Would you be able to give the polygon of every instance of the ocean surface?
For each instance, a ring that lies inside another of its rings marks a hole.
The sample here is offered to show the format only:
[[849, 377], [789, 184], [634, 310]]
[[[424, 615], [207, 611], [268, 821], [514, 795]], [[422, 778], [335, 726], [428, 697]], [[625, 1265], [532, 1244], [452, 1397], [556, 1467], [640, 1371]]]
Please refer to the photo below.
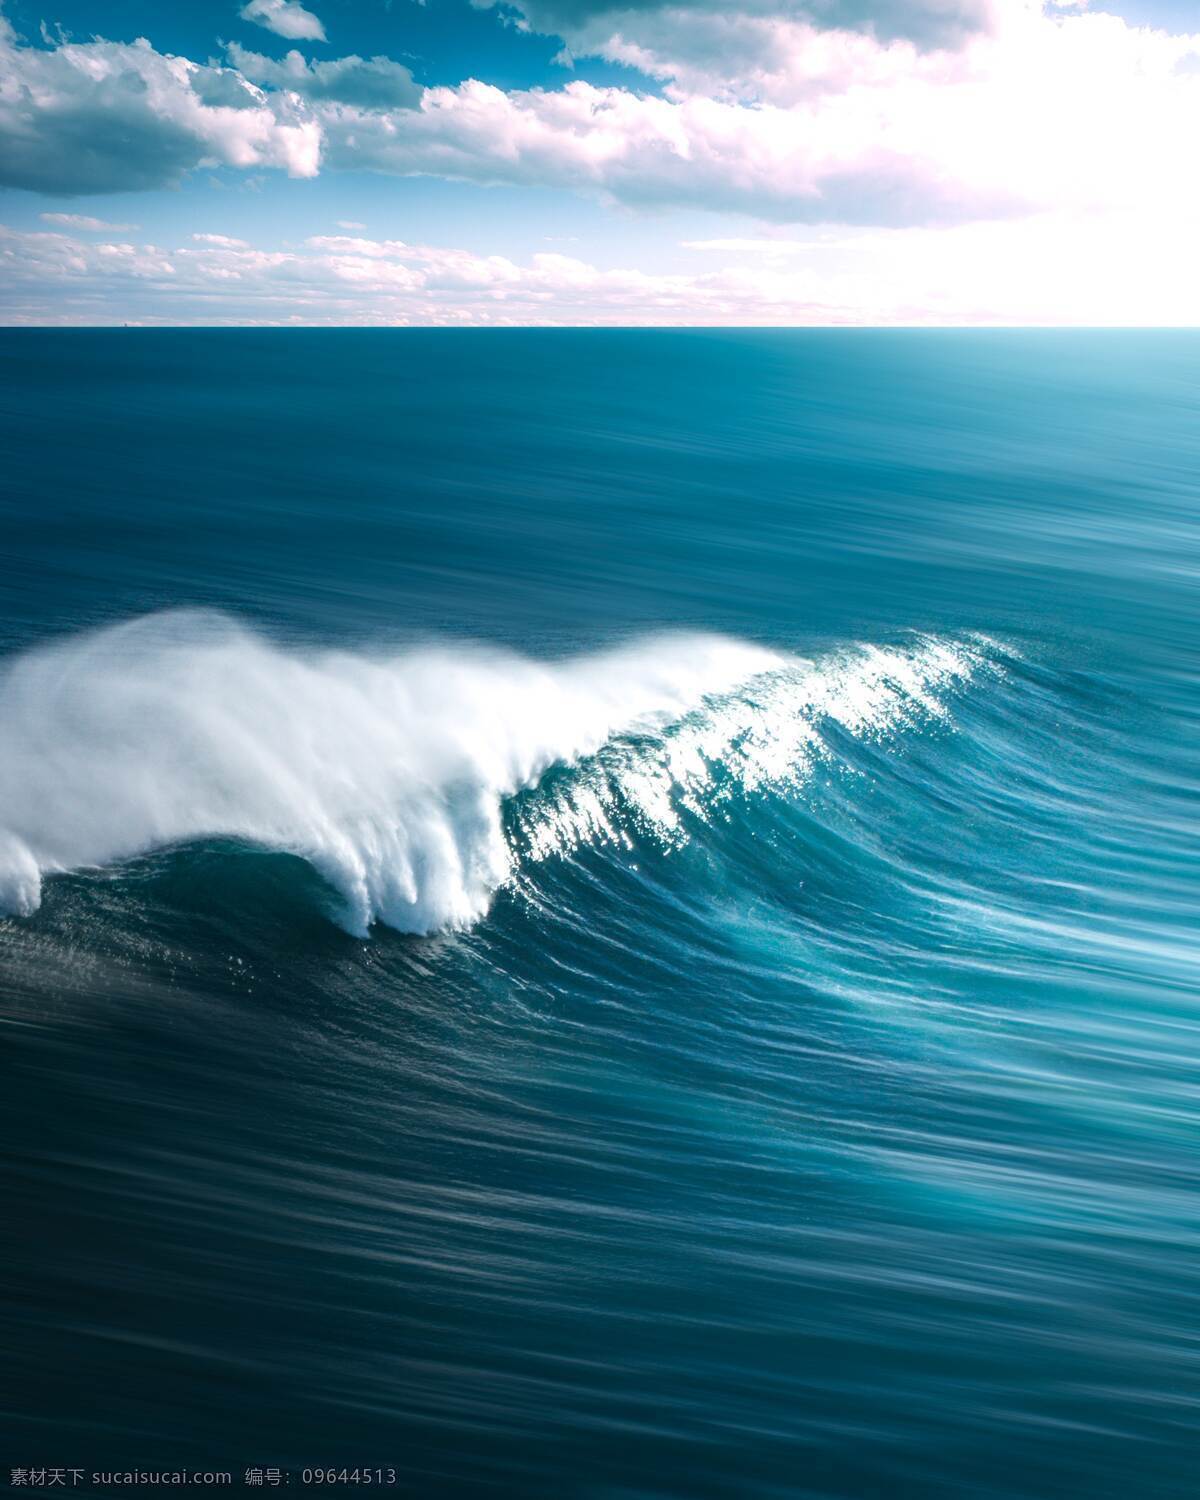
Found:
[[1200, 1358], [1200, 630], [1200, 334], [1094, 332], [114, 331], [0, 334], [0, 1287], [0, 1458], [9, 1466], [147, 1470], [280, 1468], [390, 1467], [400, 1494], [569, 1500], [1184, 1497], [1196, 1494]]

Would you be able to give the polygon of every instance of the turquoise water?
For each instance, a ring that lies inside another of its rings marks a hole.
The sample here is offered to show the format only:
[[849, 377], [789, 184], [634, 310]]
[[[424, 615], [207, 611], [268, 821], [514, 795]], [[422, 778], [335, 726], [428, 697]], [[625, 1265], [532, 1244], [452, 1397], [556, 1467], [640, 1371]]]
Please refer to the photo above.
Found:
[[1197, 618], [1200, 553], [1200, 335], [1159, 333], [115, 332], [1, 334], [0, 1019], [4, 1027], [4, 1462], [114, 1468], [304, 1466], [393, 1466], [404, 1494], [576, 1497], [1168, 1497], [1193, 1493], [1200, 1391]]

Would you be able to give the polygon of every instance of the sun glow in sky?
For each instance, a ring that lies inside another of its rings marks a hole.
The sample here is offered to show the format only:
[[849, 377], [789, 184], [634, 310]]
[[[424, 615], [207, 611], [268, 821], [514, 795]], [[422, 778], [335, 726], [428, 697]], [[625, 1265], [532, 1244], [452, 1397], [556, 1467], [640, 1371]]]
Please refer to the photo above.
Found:
[[169, 7], [143, 0], [7, 0], [0, 17], [0, 314], [8, 323], [887, 324], [1194, 324], [1200, 321], [1200, 187], [1194, 161], [1200, 118], [1200, 12], [1171, 0], [1060, 5], [1033, 0], [617, 0], [477, 0], [183, 0]]

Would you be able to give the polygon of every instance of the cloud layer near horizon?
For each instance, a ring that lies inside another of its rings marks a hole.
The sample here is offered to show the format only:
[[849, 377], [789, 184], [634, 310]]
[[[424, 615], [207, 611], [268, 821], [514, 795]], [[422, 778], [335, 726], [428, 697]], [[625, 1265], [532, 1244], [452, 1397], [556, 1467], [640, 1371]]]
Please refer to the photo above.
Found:
[[[739, 13], [727, 28], [766, 27], [760, 52], [700, 42], [696, 20], [725, 25], [715, 10], [653, 7], [618, 14], [676, 44], [643, 64], [669, 81], [665, 94], [568, 80], [560, 87], [509, 91], [478, 80], [422, 90], [406, 66], [382, 56], [309, 61], [293, 48], [281, 61], [231, 43], [225, 66], [160, 53], [147, 41], [26, 45], [0, 20], [0, 182], [63, 195], [154, 189], [204, 165], [276, 170], [304, 178], [325, 170], [352, 170], [581, 191], [634, 208], [685, 206], [742, 213], [765, 221], [891, 225], [951, 223], [1067, 209], [1129, 208], [1195, 194], [1191, 141], [1200, 118], [1200, 38], [1138, 29], [1108, 14], [1047, 15], [1024, 0], [994, 0], [993, 9], [934, 4], [902, 14], [953, 17], [956, 47], [926, 46], [790, 15]], [[853, 6], [822, 11], [822, 22], [849, 21]], [[613, 14], [577, 6], [579, 26]]]
[[[219, 233], [194, 233], [176, 247], [51, 230], [22, 233], [0, 226], [0, 313], [8, 323], [321, 324], [499, 326], [513, 325], [986, 324], [1192, 324], [1200, 321], [1200, 288], [1194, 275], [1190, 237], [1179, 235], [1161, 249], [1153, 279], [1138, 275], [1144, 247], [1119, 218], [1103, 217], [1080, 223], [1049, 216], [1036, 222], [964, 225], [950, 230], [888, 230], [804, 239], [700, 241], [682, 244], [684, 270], [653, 274], [629, 267], [604, 268], [560, 253], [534, 253], [522, 261], [455, 248], [344, 234], [312, 236], [301, 246], [267, 250]], [[1113, 288], [1133, 288], [1117, 300]]]

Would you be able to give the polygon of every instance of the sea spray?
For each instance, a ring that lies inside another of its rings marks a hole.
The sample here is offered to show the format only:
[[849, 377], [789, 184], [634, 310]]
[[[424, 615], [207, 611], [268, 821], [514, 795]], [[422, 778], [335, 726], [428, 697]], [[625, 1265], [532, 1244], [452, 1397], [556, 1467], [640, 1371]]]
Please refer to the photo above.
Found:
[[[858, 647], [811, 664], [752, 644], [706, 635], [664, 635], [551, 663], [475, 645], [427, 647], [392, 655], [287, 649], [232, 619], [211, 612], [170, 612], [91, 632], [18, 656], [0, 674], [0, 901], [10, 914], [35, 911], [44, 874], [114, 863], [150, 850], [204, 838], [232, 838], [303, 856], [337, 891], [342, 925], [361, 934], [376, 920], [413, 934], [470, 924], [482, 916], [522, 855], [540, 859], [589, 839], [625, 838], [624, 813], [667, 843], [677, 835], [681, 810], [701, 813], [733, 783], [747, 791], [794, 786], [828, 747], [820, 726], [833, 721], [856, 735], [881, 734], [914, 718], [945, 713], [940, 693], [984, 662], [980, 646], [921, 638], [902, 648]], [[512, 831], [505, 823], [504, 804], [557, 765], [578, 771], [522, 805]]]
[[76, 636], [15, 658], [0, 675], [0, 896], [10, 913], [36, 909], [41, 875], [109, 863], [157, 848], [206, 837], [237, 838], [306, 857], [340, 893], [344, 926], [363, 933], [375, 918], [410, 933], [469, 923], [481, 916], [511, 867], [499, 813], [504, 798], [535, 781], [549, 766], [593, 753], [615, 733], [675, 719], [703, 700], [781, 662], [771, 651], [714, 637], [676, 635], [557, 663], [541, 663], [474, 645], [412, 650], [396, 656], [288, 650], [224, 616], [206, 612], [170, 612]]

